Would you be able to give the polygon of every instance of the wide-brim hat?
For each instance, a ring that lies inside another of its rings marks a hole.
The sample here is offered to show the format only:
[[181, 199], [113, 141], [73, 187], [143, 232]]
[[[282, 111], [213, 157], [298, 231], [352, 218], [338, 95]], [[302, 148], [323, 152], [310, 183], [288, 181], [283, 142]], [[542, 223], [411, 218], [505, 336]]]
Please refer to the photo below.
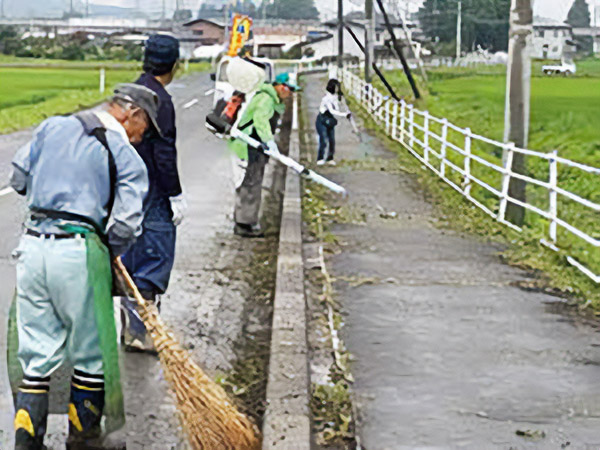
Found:
[[243, 93], [250, 93], [256, 90], [266, 79], [266, 71], [257, 65], [242, 58], [236, 57], [229, 62], [226, 69], [227, 79], [234, 89]]

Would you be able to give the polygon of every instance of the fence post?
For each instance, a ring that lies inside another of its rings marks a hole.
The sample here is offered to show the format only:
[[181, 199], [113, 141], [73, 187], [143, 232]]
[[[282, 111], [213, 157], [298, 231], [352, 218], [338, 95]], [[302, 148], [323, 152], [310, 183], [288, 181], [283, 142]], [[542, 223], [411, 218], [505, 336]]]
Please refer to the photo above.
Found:
[[414, 128], [415, 130], [414, 123], [414, 108], [413, 104], [409, 104], [409, 147], [414, 150]]
[[390, 130], [390, 101], [389, 98], [386, 102], [385, 113], [385, 126], [386, 134], [390, 135], [389, 134]]
[[445, 179], [446, 159], [447, 146], [448, 130], [448, 119], [444, 118], [442, 122], [442, 134], [441, 138], [442, 140], [440, 152], [441, 156], [440, 169], [440, 176]]
[[514, 152], [515, 145], [514, 143], [510, 143], [505, 146], [505, 152], [504, 169], [502, 183], [502, 190], [499, 209], [498, 216], [498, 221], [504, 222], [508, 201], [508, 192], [512, 173], [511, 171]]
[[401, 141], [404, 145], [405, 141], [405, 137], [406, 129], [405, 130], [406, 123], [406, 102], [403, 100], [401, 100], [401, 122], [400, 126], [401, 132]]
[[397, 139], [397, 135], [398, 107], [398, 102], [394, 100], [394, 104], [392, 116], [392, 131], [391, 136], [392, 134], [392, 139], [396, 140]]
[[100, 94], [103, 94], [105, 91], [106, 78], [105, 73], [105, 69], [103, 66], [101, 69], [100, 67], [99, 84], [99, 90]]
[[467, 197], [470, 197], [471, 186], [471, 132], [470, 127], [465, 130], [465, 140], [464, 149], [465, 153], [464, 162], [464, 169], [465, 175], [463, 185], [464, 183], [464, 192]]
[[558, 214], [558, 200], [557, 195], [558, 171], [558, 163], [556, 158], [558, 154], [557, 150], [552, 151], [552, 157], [549, 161], [549, 181], [550, 185], [549, 196], [549, 201], [550, 215], [551, 219], [549, 229], [549, 235], [552, 242], [556, 244], [557, 238], [557, 225], [556, 221]]
[[429, 128], [430, 116], [428, 111], [425, 111], [424, 116], [424, 158], [426, 162], [429, 162]]

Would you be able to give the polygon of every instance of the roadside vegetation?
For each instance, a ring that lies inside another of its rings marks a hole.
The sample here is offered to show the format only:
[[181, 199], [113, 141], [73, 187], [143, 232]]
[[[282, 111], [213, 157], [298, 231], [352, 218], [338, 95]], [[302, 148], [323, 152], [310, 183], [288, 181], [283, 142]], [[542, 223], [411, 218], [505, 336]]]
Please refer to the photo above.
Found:
[[[92, 106], [107, 98], [116, 84], [134, 81], [141, 72], [140, 62], [108, 61], [100, 65], [96, 62], [80, 62], [8, 57], [0, 57], [0, 134], [14, 131], [34, 125], [53, 115], [65, 114]], [[100, 74], [100, 67], [106, 67], [106, 88], [104, 93], [99, 92]], [[191, 63], [187, 72], [208, 70], [209, 63]], [[182, 68], [178, 74], [185, 74]], [[51, 62], [51, 67], [45, 66]]]
[[429, 201], [435, 205], [438, 216], [436, 226], [474, 234], [491, 241], [501, 243], [505, 248], [501, 256], [507, 263], [535, 273], [535, 279], [517, 283], [520, 288], [559, 294], [573, 300], [573, 304], [582, 312], [588, 311], [600, 316], [600, 291], [593, 281], [566, 262], [564, 255], [553, 251], [540, 244], [539, 230], [530, 225], [526, 225], [522, 233], [517, 232], [496, 221], [456, 192], [435, 174], [426, 168], [400, 145], [387, 136], [381, 128], [354, 100], [349, 99], [350, 106], [364, 121], [364, 126], [385, 143], [388, 149], [398, 154], [398, 161], [404, 171], [411, 173], [424, 190]]
[[[530, 137], [528, 148], [546, 153], [557, 149], [559, 156], [600, 168], [600, 129], [597, 125], [597, 117], [600, 112], [600, 59], [589, 59], [578, 62], [578, 73], [572, 77], [552, 77], [541, 74], [542, 61], [533, 64]], [[430, 70], [428, 89], [423, 88], [424, 97], [415, 103], [402, 71], [392, 71], [387, 74], [396, 91], [419, 109], [428, 111], [435, 116], [446, 119], [460, 127], [469, 128], [476, 134], [502, 141], [504, 128], [505, 66], [479, 66], [468, 68], [443, 68]], [[600, 201], [599, 177], [560, 165], [558, 173], [558, 186], [594, 202]], [[560, 196], [558, 206], [559, 216], [592, 236], [598, 237], [598, 213]], [[600, 251], [559, 227], [558, 232], [558, 245], [595, 272], [600, 273]], [[541, 181], [548, 181], [549, 161], [533, 157], [527, 157], [527, 170], [529, 175]], [[549, 222], [536, 214], [527, 212], [525, 227], [539, 238], [547, 238]], [[501, 174], [474, 162], [471, 170], [475, 176], [497, 189], [501, 188]], [[479, 143], [473, 145], [472, 152], [491, 162], [501, 165], [503, 152], [496, 147]], [[528, 185], [528, 202], [543, 210], [548, 210], [549, 197], [546, 189]], [[479, 186], [473, 186], [472, 195], [493, 211], [498, 211], [498, 198]], [[457, 133], [449, 133], [449, 141], [462, 147], [465, 138]], [[450, 160], [461, 167], [465, 158], [449, 151]], [[459, 185], [463, 182], [457, 173], [449, 177]], [[441, 126], [433, 125], [433, 131], [440, 135]], [[383, 92], [385, 88], [377, 81], [374, 85]], [[434, 149], [440, 151], [436, 142], [432, 142]], [[417, 137], [423, 140], [422, 133], [417, 132]]]

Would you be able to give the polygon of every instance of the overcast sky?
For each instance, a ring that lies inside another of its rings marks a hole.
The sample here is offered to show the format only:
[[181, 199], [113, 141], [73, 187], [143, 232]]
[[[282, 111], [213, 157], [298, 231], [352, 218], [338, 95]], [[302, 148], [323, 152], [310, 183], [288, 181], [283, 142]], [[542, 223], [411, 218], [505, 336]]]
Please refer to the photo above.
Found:
[[[565, 19], [569, 9], [574, 0], [533, 0], [534, 4], [534, 14], [541, 16], [563, 21]], [[319, 8], [324, 16], [328, 18], [334, 14], [336, 10], [337, 0], [316, 0], [315, 3]], [[121, 6], [134, 6], [137, 0], [91, 0], [93, 3], [114, 5]], [[344, 0], [344, 4], [348, 5], [348, 9], [357, 9], [362, 7], [364, 0]], [[186, 7], [196, 10], [201, 2], [200, 0], [182, 0]], [[396, 0], [399, 1], [405, 1], [411, 5], [412, 9], [416, 9], [423, 0]], [[588, 5], [595, 1], [600, 11], [600, 0], [588, 0]], [[168, 5], [170, 3], [175, 4], [174, 0], [167, 0]], [[141, 0], [142, 6], [145, 1]]]

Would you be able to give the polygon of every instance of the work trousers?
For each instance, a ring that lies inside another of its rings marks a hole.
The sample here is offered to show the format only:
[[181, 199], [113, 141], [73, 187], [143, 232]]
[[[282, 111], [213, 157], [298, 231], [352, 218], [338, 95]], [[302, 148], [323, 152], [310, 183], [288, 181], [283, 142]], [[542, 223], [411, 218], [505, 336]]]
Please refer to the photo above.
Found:
[[260, 211], [262, 194], [262, 186], [266, 164], [269, 158], [262, 152], [249, 148], [248, 151], [248, 160], [243, 180], [240, 186], [236, 187], [236, 196], [234, 217], [236, 223], [248, 225], [258, 224]]
[[37, 237], [24, 235], [15, 253], [18, 259], [17, 268], [17, 320], [19, 344], [18, 357], [26, 377], [49, 377], [68, 357], [75, 369], [92, 375], [103, 375], [103, 365], [95, 315], [93, 290], [88, 278], [87, 255], [85, 238], [59, 239]]
[[330, 127], [326, 126], [324, 118], [322, 114], [318, 114], [316, 121], [316, 129], [319, 137], [318, 160], [333, 160], [335, 152], [335, 126]]

